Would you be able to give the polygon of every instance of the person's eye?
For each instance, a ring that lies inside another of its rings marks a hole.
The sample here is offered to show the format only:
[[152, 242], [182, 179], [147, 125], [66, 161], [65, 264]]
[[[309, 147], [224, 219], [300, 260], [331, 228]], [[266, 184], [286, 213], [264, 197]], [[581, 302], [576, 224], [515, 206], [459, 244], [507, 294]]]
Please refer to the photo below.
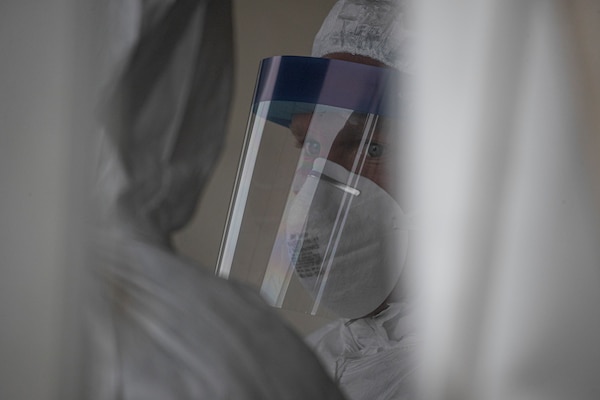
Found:
[[320, 143], [316, 141], [312, 140], [306, 140], [304, 144], [304, 149], [307, 155], [315, 157], [319, 155], [321, 150]]
[[374, 158], [380, 157], [382, 156], [384, 151], [384, 147], [382, 144], [376, 143], [370, 143], [368, 147], [367, 152], [368, 156]]

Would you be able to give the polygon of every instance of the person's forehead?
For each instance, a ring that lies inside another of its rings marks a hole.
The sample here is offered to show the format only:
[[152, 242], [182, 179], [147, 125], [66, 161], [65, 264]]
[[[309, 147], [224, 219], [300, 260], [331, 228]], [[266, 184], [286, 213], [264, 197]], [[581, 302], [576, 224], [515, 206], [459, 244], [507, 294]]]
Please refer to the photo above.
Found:
[[[308, 133], [336, 134], [343, 130], [347, 132], [354, 130], [362, 131], [365, 129], [369, 116], [366, 114], [348, 111], [346, 112], [328, 112], [306, 113], [295, 114], [292, 118], [289, 128], [296, 135], [305, 135]], [[376, 123], [375, 129], [377, 132], [386, 131], [387, 134], [392, 123], [388, 118], [372, 115], [371, 121]]]
[[312, 131], [318, 130], [324, 133], [329, 133], [335, 130], [339, 131], [341, 129], [349, 123], [355, 123], [356, 118], [353, 115], [351, 111], [339, 110], [341, 111], [333, 111], [296, 114], [292, 116], [290, 127], [291, 130], [296, 133], [306, 133], [309, 129]]
[[344, 61], [348, 61], [362, 64], [375, 66], [382, 67], [388, 67], [387, 65], [379, 60], [367, 56], [354, 54], [346, 52], [337, 52], [324, 55], [323, 58], [335, 59]]

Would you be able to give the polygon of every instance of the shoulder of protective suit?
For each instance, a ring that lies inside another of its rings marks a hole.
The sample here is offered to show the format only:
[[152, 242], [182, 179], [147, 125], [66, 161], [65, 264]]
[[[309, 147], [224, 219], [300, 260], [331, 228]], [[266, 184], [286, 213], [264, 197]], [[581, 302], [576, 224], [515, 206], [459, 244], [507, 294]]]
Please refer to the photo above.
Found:
[[88, 310], [91, 323], [89, 351], [94, 362], [87, 380], [90, 400], [119, 399], [119, 393], [127, 393], [126, 398], [162, 399], [167, 398], [190, 399], [342, 399], [342, 395], [305, 344], [257, 295], [244, 286], [220, 279], [196, 266], [177, 257], [170, 252], [142, 242], [123, 241], [97, 254], [93, 275], [93, 300]]

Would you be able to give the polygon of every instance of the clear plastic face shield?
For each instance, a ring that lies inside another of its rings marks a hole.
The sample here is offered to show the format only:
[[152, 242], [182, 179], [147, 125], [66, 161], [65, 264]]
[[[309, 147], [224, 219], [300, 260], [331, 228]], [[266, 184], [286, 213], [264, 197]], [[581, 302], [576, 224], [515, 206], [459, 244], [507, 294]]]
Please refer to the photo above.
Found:
[[308, 313], [356, 318], [368, 315], [385, 301], [397, 284], [406, 258], [408, 238], [398, 187], [400, 179], [398, 141], [400, 136], [398, 115], [399, 77], [395, 70], [342, 61], [307, 57], [273, 57], [262, 62], [235, 190], [218, 264], [218, 275], [254, 285], [271, 305]]

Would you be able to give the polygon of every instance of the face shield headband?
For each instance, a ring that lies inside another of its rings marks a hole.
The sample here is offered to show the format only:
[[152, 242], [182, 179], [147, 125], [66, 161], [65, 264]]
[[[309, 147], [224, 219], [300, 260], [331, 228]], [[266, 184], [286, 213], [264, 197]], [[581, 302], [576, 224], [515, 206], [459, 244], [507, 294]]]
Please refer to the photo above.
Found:
[[260, 68], [240, 165], [217, 267], [220, 276], [244, 281], [256, 287], [271, 305], [314, 314], [334, 314], [351, 318], [363, 316], [374, 310], [388, 297], [398, 280], [406, 255], [408, 237], [397, 195], [397, 161], [399, 94], [399, 73], [391, 69], [329, 59], [285, 56], [263, 60]]

